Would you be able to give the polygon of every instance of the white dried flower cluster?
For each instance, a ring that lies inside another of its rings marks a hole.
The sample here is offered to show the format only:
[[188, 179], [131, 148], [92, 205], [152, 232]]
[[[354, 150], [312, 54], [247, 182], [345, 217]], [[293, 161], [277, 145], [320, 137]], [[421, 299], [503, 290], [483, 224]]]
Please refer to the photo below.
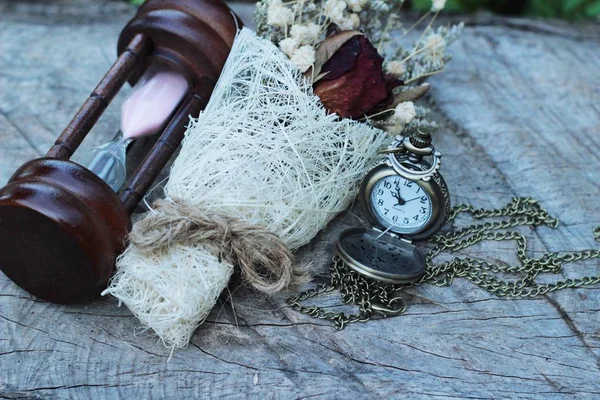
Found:
[[294, 14], [292, 10], [284, 6], [281, 0], [272, 0], [269, 5], [268, 9], [267, 18], [267, 24], [277, 27], [285, 27], [293, 23], [294, 19]]
[[360, 19], [358, 14], [348, 12], [348, 8], [353, 11], [356, 9], [362, 10], [362, 5], [365, 5], [359, 0], [351, 0], [347, 2], [346, 0], [326, 0], [323, 6], [323, 14], [327, 19], [330, 22], [336, 25], [341, 31], [354, 30], [360, 26]]
[[347, 6], [346, 2], [342, 0], [326, 0], [324, 4], [323, 10], [323, 14], [333, 22], [336, 23], [344, 18], [344, 11], [346, 10]]
[[389, 61], [384, 65], [386, 73], [390, 74], [397, 78], [402, 78], [406, 70], [404, 65], [405, 64], [400, 61]]
[[[284, 53], [293, 60], [296, 59], [304, 59], [306, 58], [300, 54], [307, 54], [309, 48], [314, 56], [314, 48], [313, 44], [317, 43], [321, 31], [321, 27], [310, 21], [307, 25], [293, 25], [290, 29], [290, 36], [280, 41], [279, 42], [279, 46], [283, 53]], [[301, 53], [295, 57], [292, 56], [300, 50], [301, 46], [305, 48]]]
[[301, 44], [313, 44], [318, 42], [319, 36], [321, 32], [321, 26], [318, 25], [312, 22], [309, 22], [305, 25], [293, 25], [290, 30], [290, 35]]
[[448, 46], [459, 37], [462, 32], [464, 25], [463, 23], [449, 27], [442, 26], [435, 30], [430, 30], [424, 33], [420, 41], [416, 43], [411, 53], [405, 52], [401, 54], [397, 54], [398, 57], [408, 58], [406, 62], [406, 72], [404, 76], [405, 81], [418, 83], [427, 77], [440, 72], [444, 70], [446, 64], [451, 58], [447, 51]]
[[390, 7], [389, 3], [383, 0], [372, 0], [371, 2], [371, 6], [370, 8], [377, 11], [389, 12], [390, 11]]
[[[258, 35], [273, 41], [300, 71], [307, 71], [315, 61], [316, 50], [325, 36], [333, 30], [341, 31], [354, 30], [362, 31], [385, 59], [383, 72], [405, 82], [396, 91], [409, 91], [422, 84], [427, 77], [443, 71], [450, 58], [447, 52], [448, 45], [459, 37], [463, 27], [462, 24], [434, 29], [427, 27], [425, 31], [418, 35], [419, 41], [412, 46], [403, 46], [397, 39], [403, 36], [402, 32], [403, 26], [399, 12], [406, 0], [291, 0], [285, 4], [280, 0], [259, 0], [256, 7], [255, 16]], [[405, 135], [421, 127], [434, 127], [434, 123], [426, 119], [428, 110], [409, 101], [397, 103], [393, 109], [385, 111], [378, 117], [368, 119], [369, 123], [393, 134]], [[445, 8], [447, 0], [432, 0], [431, 17]]]
[[444, 9], [446, 4], [446, 0], [432, 0], [432, 4], [431, 11], [434, 12], [438, 12]]
[[423, 43], [423, 47], [424, 57], [429, 59], [434, 60], [438, 58], [442, 58], [446, 49], [447, 44], [444, 36], [438, 33], [431, 33], [424, 38]]
[[398, 104], [393, 110], [393, 114], [388, 119], [378, 126], [379, 127], [394, 135], [399, 134], [403, 134], [406, 128], [414, 121], [417, 116], [417, 109], [412, 101], [406, 101]]
[[353, 12], [357, 13], [362, 11], [364, 6], [367, 4], [368, 0], [347, 0], [346, 2], [348, 6]]
[[281, 0], [262, 0], [257, 5], [255, 15], [258, 33], [276, 43], [279, 47], [301, 71], [305, 71], [315, 62], [315, 46], [324, 39], [326, 31], [332, 24], [336, 26], [338, 30], [344, 31], [355, 30], [359, 28], [361, 20], [357, 12], [363, 11], [363, 7], [373, 0], [328, 0], [318, 1], [319, 5], [313, 0], [299, 0], [284, 4]]
[[357, 30], [360, 24], [360, 20], [357, 14], [352, 14], [347, 18], [343, 18], [342, 20], [338, 21], [337, 25], [342, 31]]
[[[295, 0], [285, 3], [280, 0], [261, 0], [256, 4], [255, 17], [258, 34], [278, 44], [283, 40], [292, 37], [299, 40], [300, 45], [308, 44], [315, 45], [325, 38], [328, 29], [333, 28], [342, 31], [360, 29], [362, 21], [367, 21], [371, 13], [371, 7], [385, 8], [388, 12], [390, 7], [385, 0]], [[380, 19], [386, 13], [378, 13], [376, 19]], [[392, 0], [401, 2], [405, 0]]]
[[301, 45], [302, 42], [298, 38], [290, 37], [279, 42], [279, 47], [283, 53], [287, 55], [294, 64], [302, 72], [306, 72], [312, 65], [315, 61], [315, 48], [310, 45]]
[[301, 72], [306, 72], [312, 65], [315, 61], [315, 50], [312, 46], [308, 45], [304, 45], [293, 52], [293, 53], [290, 59], [297, 66]]
[[430, 111], [427, 108], [416, 105], [412, 102], [404, 102], [399, 104], [393, 109], [394, 113], [387, 119], [375, 121], [370, 121], [372, 125], [380, 129], [387, 131], [390, 135], [394, 136], [398, 135], [407, 136], [419, 130], [426, 130], [433, 133], [437, 128], [437, 123], [426, 118]]
[[287, 55], [290, 59], [298, 47], [299, 43], [296, 39], [290, 37], [290, 38], [283, 39], [283, 40], [279, 42], [279, 46], [283, 53]]
[[411, 122], [416, 116], [416, 110], [413, 102], [409, 101], [398, 104], [395, 109], [392, 118], [399, 123], [403, 124], [407, 124]]

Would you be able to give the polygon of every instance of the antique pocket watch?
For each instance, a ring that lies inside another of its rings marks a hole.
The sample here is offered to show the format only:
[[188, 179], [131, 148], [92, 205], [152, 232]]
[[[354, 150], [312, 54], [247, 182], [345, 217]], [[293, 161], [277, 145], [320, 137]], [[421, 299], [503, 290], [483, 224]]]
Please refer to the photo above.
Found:
[[430, 133], [418, 132], [410, 137], [398, 136], [389, 148], [383, 151], [388, 156], [372, 168], [363, 179], [359, 194], [359, 200], [366, 219], [370, 226], [347, 229], [341, 233], [337, 243], [337, 254], [343, 262], [360, 274], [384, 283], [396, 284], [417, 281], [425, 272], [425, 257], [418, 248], [411, 244], [413, 240], [422, 240], [431, 236], [441, 228], [450, 214], [450, 198], [446, 183], [439, 172], [441, 154], [432, 146]]

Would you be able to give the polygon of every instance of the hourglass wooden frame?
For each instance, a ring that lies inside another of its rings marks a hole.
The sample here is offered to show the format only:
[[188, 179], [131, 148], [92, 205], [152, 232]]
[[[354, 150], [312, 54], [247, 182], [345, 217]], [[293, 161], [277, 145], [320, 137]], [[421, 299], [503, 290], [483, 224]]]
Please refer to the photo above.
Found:
[[[118, 58], [44, 157], [30, 161], [19, 168], [0, 191], [0, 269], [15, 283], [30, 293], [44, 300], [59, 303], [75, 303], [91, 299], [104, 289], [113, 273], [116, 258], [124, 248], [127, 235], [131, 227], [130, 215], [182, 141], [189, 115], [196, 115], [206, 106], [242, 21], [220, 0], [149, 0], [141, 6], [136, 15], [121, 32], [118, 43]], [[163, 130], [158, 140], [119, 192], [115, 193], [104, 181], [82, 166], [69, 160], [126, 81], [134, 85], [151, 63], [158, 60], [172, 66], [187, 78], [190, 90]]]

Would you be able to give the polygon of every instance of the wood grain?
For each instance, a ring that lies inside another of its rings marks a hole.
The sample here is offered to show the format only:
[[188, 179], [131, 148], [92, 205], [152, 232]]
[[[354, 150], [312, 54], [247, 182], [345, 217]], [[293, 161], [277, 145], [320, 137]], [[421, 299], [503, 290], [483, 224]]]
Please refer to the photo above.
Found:
[[[188, 349], [174, 353], [169, 362], [169, 351], [145, 332], [135, 336], [136, 321], [125, 308], [117, 308], [115, 300], [103, 298], [84, 306], [70, 307], [48, 304], [32, 298], [0, 275], [0, 398], [201, 398], [244, 397], [275, 399], [318, 397], [365, 399], [378, 398], [592, 398], [600, 396], [600, 287], [564, 291], [531, 300], [499, 299], [460, 279], [450, 288], [422, 287], [409, 291], [409, 310], [401, 317], [352, 326], [338, 333], [327, 324], [298, 314], [283, 306], [283, 294], [269, 299], [234, 284], [216, 309], [194, 337]], [[434, 116], [442, 126], [434, 141], [444, 155], [443, 171], [455, 202], [469, 202], [479, 206], [501, 206], [515, 195], [535, 197], [563, 222], [557, 230], [543, 228], [527, 231], [533, 255], [549, 250], [565, 251], [597, 247], [590, 230], [600, 222], [599, 186], [600, 94], [600, 28], [596, 26], [478, 16], [468, 20], [463, 40], [453, 47], [454, 59], [445, 73], [431, 81]], [[61, 0], [50, 5], [0, 0], [0, 183], [4, 183], [17, 166], [48, 148], [115, 58], [114, 49], [119, 30], [134, 11], [120, 3]], [[326, 266], [338, 231], [357, 222], [353, 215], [345, 215], [299, 253], [300, 259], [313, 259], [317, 283], [327, 280]], [[119, 95], [82, 146], [83, 150], [111, 138], [118, 122]], [[486, 259], [514, 262], [514, 246], [504, 242], [477, 246], [464, 253]], [[565, 277], [600, 273], [597, 261], [567, 267]], [[321, 302], [333, 309], [345, 309], [333, 293]], [[248, 6], [239, 13], [248, 22]]]

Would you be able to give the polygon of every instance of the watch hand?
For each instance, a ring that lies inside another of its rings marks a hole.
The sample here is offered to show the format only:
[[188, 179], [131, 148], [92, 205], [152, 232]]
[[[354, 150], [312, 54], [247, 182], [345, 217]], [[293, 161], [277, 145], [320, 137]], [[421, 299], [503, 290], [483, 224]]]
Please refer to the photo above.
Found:
[[398, 202], [397, 205], [403, 205], [407, 202], [401, 197], [400, 189], [401, 188], [397, 187], [395, 192], [392, 191], [391, 193], [394, 198], [396, 198]]
[[405, 203], [418, 199], [422, 198], [420, 197], [422, 196], [417, 196], [419, 197], [416, 197], [412, 199], [408, 200], [405, 200]]

